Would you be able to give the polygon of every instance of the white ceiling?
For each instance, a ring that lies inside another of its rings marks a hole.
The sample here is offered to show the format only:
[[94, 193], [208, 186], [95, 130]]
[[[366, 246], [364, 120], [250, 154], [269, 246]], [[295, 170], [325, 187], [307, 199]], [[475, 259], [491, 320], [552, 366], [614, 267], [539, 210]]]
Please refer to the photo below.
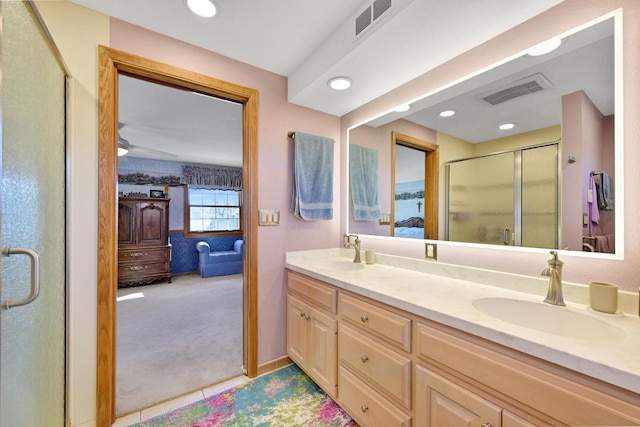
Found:
[[[374, 0], [284, 0], [270, 1], [214, 0], [220, 13], [211, 19], [199, 18], [188, 11], [182, 0], [70, 0], [76, 3], [125, 21], [287, 77], [289, 81], [289, 101], [306, 107], [340, 116], [379, 96], [446, 61], [563, 1], [557, 0], [392, 0], [392, 9], [361, 34], [357, 41], [354, 36], [354, 19]], [[346, 91], [338, 92], [330, 90], [325, 83], [335, 75], [346, 75], [353, 79], [353, 87]]]
[[[611, 18], [563, 37], [561, 46], [551, 53], [541, 56], [522, 55], [510, 61], [427, 97], [413, 102], [410, 110], [404, 113], [392, 112], [370, 121], [368, 125], [378, 127], [402, 118], [432, 129], [454, 136], [468, 142], [477, 143], [531, 131], [561, 124], [561, 106], [562, 96], [581, 90], [585, 93], [603, 115], [607, 116], [615, 114], [614, 61], [614, 22]], [[496, 89], [503, 89], [512, 83], [533, 75], [541, 75], [551, 84], [548, 89], [512, 99], [500, 104], [492, 106], [480, 100], [481, 95]], [[508, 131], [498, 130], [498, 124], [514, 123], [516, 127]], [[453, 117], [441, 118], [438, 113], [445, 110], [453, 110], [457, 113]]]
[[[348, 112], [559, 3], [564, 0], [392, 0], [392, 8], [358, 37], [354, 37], [354, 19], [374, 0], [285, 0], [269, 1], [215, 0], [219, 13], [212, 19], [199, 18], [188, 11], [182, 0], [69, 0], [122, 20], [287, 77], [289, 102], [338, 116]], [[241, 158], [238, 149], [229, 150], [228, 141], [233, 134], [237, 138], [242, 127], [220, 131], [222, 125], [237, 127], [239, 115], [222, 123], [214, 123], [213, 117], [221, 117], [218, 108], [227, 109], [230, 105], [201, 104], [200, 95], [162, 90], [163, 96], [177, 96], [179, 100], [154, 101], [155, 94], [151, 94], [142, 82], [135, 80], [123, 83], [128, 93], [120, 93], [119, 119], [124, 125], [120, 132], [133, 146], [151, 148], [168, 154], [154, 157], [201, 163], [240, 166]], [[345, 91], [332, 91], [326, 84], [329, 78], [342, 74], [353, 79], [353, 86]], [[184, 106], [184, 96], [193, 99], [197, 112]], [[130, 155], [153, 157], [148, 150], [142, 155], [134, 149]], [[199, 116], [207, 126], [196, 123]]]

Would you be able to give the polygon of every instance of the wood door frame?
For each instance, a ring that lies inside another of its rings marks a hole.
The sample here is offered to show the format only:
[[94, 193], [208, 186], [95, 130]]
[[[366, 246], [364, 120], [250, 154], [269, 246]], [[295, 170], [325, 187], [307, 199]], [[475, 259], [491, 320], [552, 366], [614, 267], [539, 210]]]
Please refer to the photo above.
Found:
[[245, 211], [243, 222], [245, 255], [243, 262], [243, 362], [250, 378], [257, 376], [257, 273], [258, 257], [257, 246], [258, 220], [252, 209], [257, 206], [257, 135], [258, 91], [190, 71], [99, 45], [98, 199], [97, 300], [96, 426], [101, 427], [111, 426], [115, 419], [117, 257], [117, 140], [118, 75], [122, 74], [170, 86], [194, 91], [238, 102], [243, 104], [243, 192], [242, 201]]
[[425, 153], [425, 189], [424, 227], [425, 239], [428, 235], [430, 240], [438, 240], [438, 227], [439, 185], [439, 146], [429, 142], [421, 140], [417, 138], [392, 131], [391, 142], [391, 203], [390, 236], [394, 237], [395, 211], [395, 179], [396, 145], [399, 145], [415, 149]]

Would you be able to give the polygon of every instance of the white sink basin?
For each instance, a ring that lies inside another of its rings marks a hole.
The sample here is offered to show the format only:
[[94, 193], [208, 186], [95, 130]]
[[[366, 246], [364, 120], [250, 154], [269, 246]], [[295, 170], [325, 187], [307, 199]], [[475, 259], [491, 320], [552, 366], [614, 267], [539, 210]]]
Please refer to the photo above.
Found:
[[327, 259], [325, 260], [320, 260], [313, 263], [315, 267], [324, 269], [328, 270], [339, 271], [350, 271], [362, 269], [364, 268], [364, 264], [360, 263], [355, 263], [351, 260], [347, 259]]
[[485, 314], [509, 323], [541, 332], [578, 339], [594, 341], [609, 341], [621, 339], [625, 336], [625, 332], [616, 326], [586, 313], [579, 312], [566, 307], [555, 306], [539, 302], [540, 303], [507, 298], [483, 298], [475, 300], [472, 304], [475, 308]]

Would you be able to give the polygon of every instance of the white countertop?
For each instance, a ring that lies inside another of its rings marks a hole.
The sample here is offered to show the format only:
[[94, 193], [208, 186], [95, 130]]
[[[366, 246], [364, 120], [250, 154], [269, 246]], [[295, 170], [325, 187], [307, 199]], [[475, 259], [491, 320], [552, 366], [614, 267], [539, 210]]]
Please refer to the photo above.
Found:
[[615, 326], [618, 333], [596, 339], [588, 338], [590, 331], [580, 330], [583, 340], [540, 331], [497, 319], [476, 309], [472, 302], [481, 298], [493, 297], [514, 299], [542, 304], [548, 288], [548, 278], [523, 276], [386, 255], [376, 254], [376, 264], [362, 264], [363, 268], [358, 270], [338, 271], [324, 268], [320, 265], [327, 260], [341, 262], [353, 260], [353, 250], [336, 248], [285, 253], [285, 267], [291, 270], [299, 272], [352, 292], [520, 351], [640, 394], [640, 320], [638, 316], [638, 296], [628, 293], [620, 292], [619, 312], [615, 315], [596, 312], [588, 307], [588, 286], [569, 283], [563, 284], [566, 307], [547, 306], [551, 309], [567, 310], [601, 320]]

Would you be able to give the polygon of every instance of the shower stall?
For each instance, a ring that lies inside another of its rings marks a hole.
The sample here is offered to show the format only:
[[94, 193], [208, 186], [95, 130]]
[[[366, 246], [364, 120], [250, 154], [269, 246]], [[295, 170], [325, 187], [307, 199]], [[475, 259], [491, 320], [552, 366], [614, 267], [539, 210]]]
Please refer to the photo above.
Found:
[[445, 239], [450, 241], [545, 248], [558, 248], [560, 232], [559, 209], [559, 184], [558, 141], [519, 149], [452, 161], [445, 164]]

